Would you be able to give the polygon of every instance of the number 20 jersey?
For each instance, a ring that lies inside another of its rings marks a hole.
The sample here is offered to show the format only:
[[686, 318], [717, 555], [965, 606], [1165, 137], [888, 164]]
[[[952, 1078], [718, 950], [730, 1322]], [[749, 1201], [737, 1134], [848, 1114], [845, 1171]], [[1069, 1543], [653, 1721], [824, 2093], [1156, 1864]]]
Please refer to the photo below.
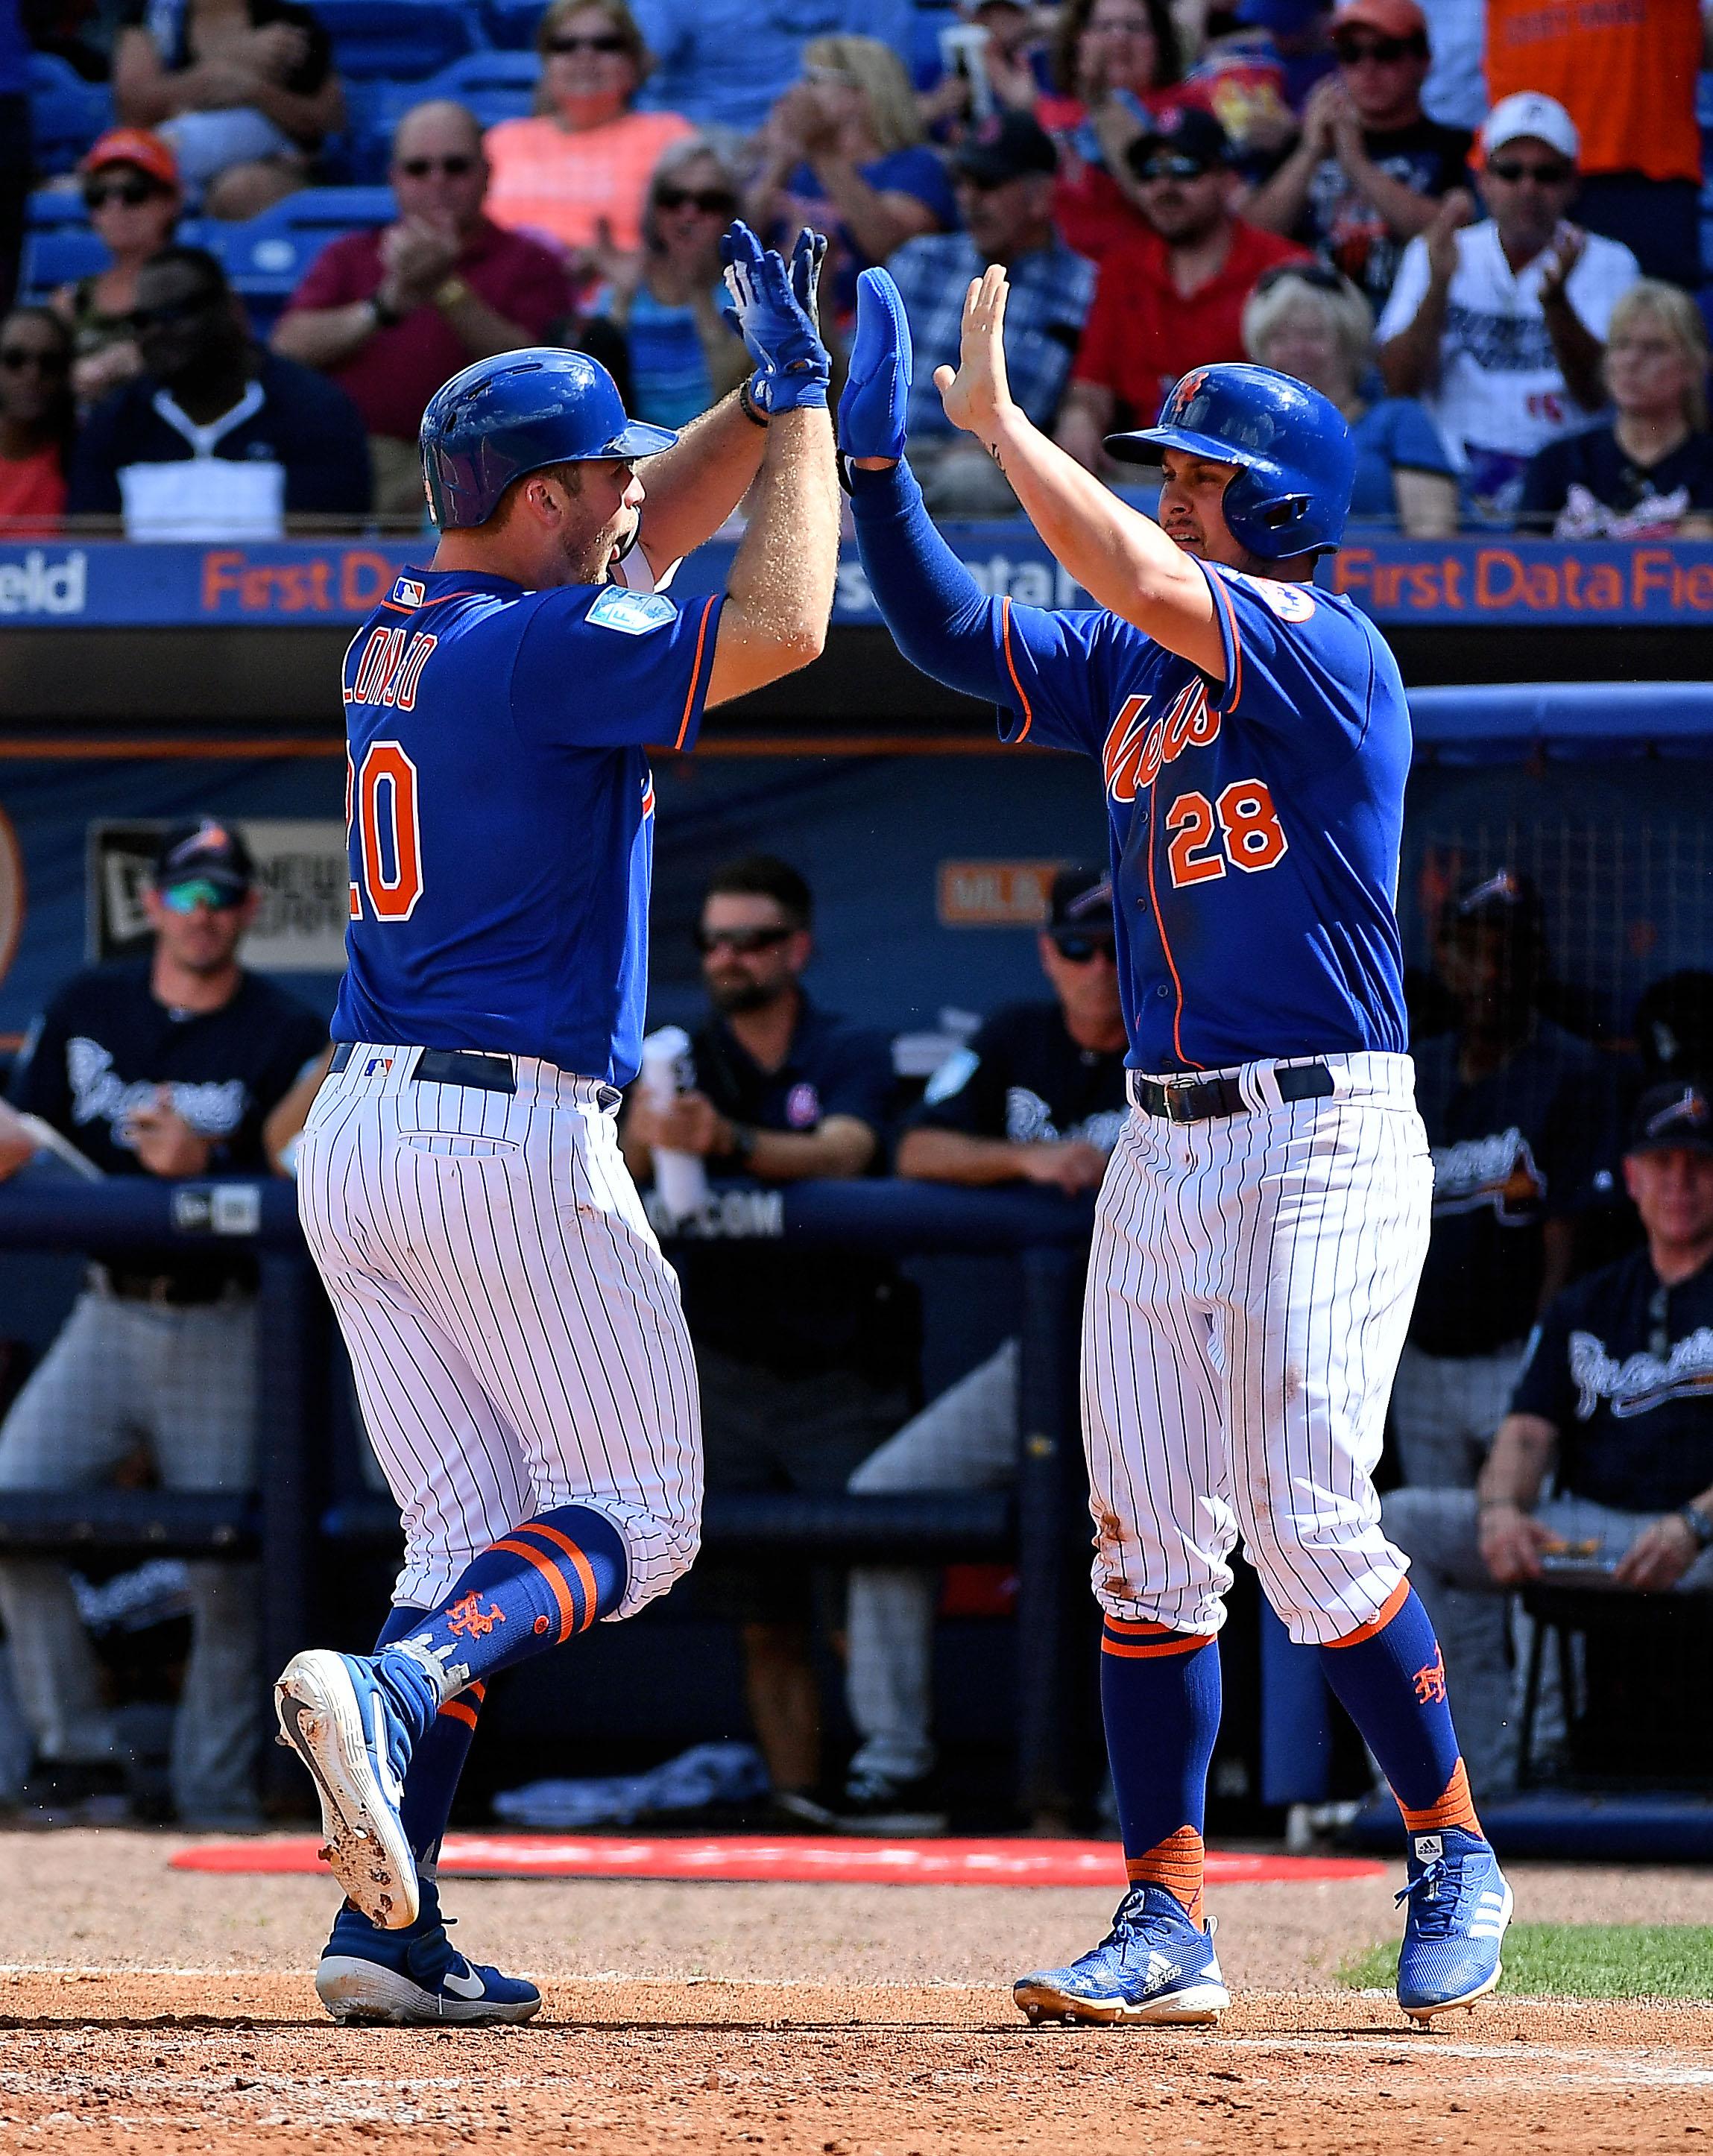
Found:
[[342, 671], [348, 747], [349, 901], [347, 963], [332, 1030], [335, 1040], [497, 1051], [540, 1057], [579, 1075], [625, 1086], [637, 1072], [645, 1000], [655, 802], [647, 748], [688, 749], [697, 737], [712, 667], [720, 600], [697, 598], [681, 608], [665, 595], [609, 584], [531, 592], [496, 576], [424, 571], [401, 577], [348, 648]]
[[1107, 611], [1053, 614], [1005, 601], [994, 615], [1001, 671], [1014, 718], [1001, 721], [1003, 738], [1085, 752], [1102, 764], [1109, 821], [1119, 973], [1132, 1068], [1155, 1073], [1217, 1068], [1259, 1060], [1407, 1047], [1396, 901], [1404, 789], [1412, 752], [1408, 712], [1396, 662], [1377, 632], [1350, 601], [1316, 589], [1199, 563], [1210, 581], [1225, 654], [1223, 685]]

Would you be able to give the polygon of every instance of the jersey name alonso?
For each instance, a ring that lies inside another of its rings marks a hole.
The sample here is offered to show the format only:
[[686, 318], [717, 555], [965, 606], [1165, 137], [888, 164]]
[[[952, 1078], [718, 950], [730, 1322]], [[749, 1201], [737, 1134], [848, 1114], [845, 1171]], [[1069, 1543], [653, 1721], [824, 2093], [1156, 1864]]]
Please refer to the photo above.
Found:
[[638, 1070], [646, 983], [655, 796], [646, 748], [688, 749], [697, 737], [712, 666], [720, 600], [699, 598], [682, 608], [661, 594], [585, 585], [532, 593], [506, 579], [460, 572], [419, 572], [399, 578], [347, 649], [342, 674], [347, 726], [348, 962], [332, 1028], [334, 1039], [500, 1051], [542, 1057], [574, 1074], [624, 1086]]
[[1412, 748], [1407, 708], [1395, 661], [1377, 633], [1350, 602], [1310, 588], [1201, 564], [1211, 581], [1226, 660], [1222, 685], [1107, 611], [1053, 614], [1006, 602], [995, 615], [1001, 669], [1014, 718], [1001, 717], [1002, 738], [1083, 751], [1103, 765], [1114, 874], [1119, 981], [1134, 1068], [1152, 1072], [1216, 1068], [1264, 1058], [1406, 1049], [1407, 1029], [1395, 906], [1404, 789]]

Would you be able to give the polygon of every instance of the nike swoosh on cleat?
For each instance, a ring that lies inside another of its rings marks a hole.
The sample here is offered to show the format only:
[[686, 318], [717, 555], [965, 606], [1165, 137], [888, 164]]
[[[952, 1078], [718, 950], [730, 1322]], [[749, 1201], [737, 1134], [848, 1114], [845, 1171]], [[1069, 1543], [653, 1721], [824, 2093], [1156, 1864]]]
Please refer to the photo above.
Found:
[[473, 2000], [485, 1996], [485, 1983], [472, 1969], [460, 1974], [449, 1968], [440, 1979], [443, 1989], [464, 1999]]

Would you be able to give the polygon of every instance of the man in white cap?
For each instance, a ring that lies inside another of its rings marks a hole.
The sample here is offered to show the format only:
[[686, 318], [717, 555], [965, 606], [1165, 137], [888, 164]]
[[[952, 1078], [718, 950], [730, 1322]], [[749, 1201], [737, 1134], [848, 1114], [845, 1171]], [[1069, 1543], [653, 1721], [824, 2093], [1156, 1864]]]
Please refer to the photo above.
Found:
[[1377, 331], [1380, 366], [1392, 394], [1420, 396], [1434, 419], [1475, 513], [1493, 521], [1510, 520], [1529, 457], [1548, 443], [1587, 425], [1607, 400], [1601, 371], [1606, 330], [1614, 303], [1640, 275], [1635, 258], [1623, 244], [1583, 232], [1565, 217], [1577, 184], [1578, 134], [1561, 105], [1536, 92], [1507, 97], [1489, 116], [1477, 143], [1477, 187], [1489, 217], [1470, 224], [1473, 203], [1461, 189], [1447, 196], [1432, 224], [1407, 245]]

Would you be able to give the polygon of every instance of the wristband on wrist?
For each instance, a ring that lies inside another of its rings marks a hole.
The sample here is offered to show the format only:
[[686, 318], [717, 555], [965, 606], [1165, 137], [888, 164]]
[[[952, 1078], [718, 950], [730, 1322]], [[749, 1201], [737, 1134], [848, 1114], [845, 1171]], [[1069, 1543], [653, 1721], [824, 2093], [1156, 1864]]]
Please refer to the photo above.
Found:
[[759, 1134], [754, 1126], [734, 1122], [732, 1125], [732, 1140], [728, 1157], [745, 1169], [750, 1166], [756, 1141]]
[[474, 296], [471, 288], [463, 278], [455, 273], [447, 276], [436, 288], [433, 295], [435, 306], [444, 311], [461, 304]]
[[764, 429], [769, 426], [769, 417], [756, 401], [753, 388], [753, 377], [747, 377], [740, 385], [738, 393], [739, 408], [744, 417], [755, 425]]
[[404, 319], [404, 313], [387, 302], [378, 290], [370, 296], [368, 303], [373, 314], [378, 329], [386, 329], [396, 326]]
[[1690, 1503], [1680, 1507], [1678, 1515], [1694, 1537], [1698, 1552], [1705, 1551], [1713, 1545], [1713, 1516], [1696, 1504]]

